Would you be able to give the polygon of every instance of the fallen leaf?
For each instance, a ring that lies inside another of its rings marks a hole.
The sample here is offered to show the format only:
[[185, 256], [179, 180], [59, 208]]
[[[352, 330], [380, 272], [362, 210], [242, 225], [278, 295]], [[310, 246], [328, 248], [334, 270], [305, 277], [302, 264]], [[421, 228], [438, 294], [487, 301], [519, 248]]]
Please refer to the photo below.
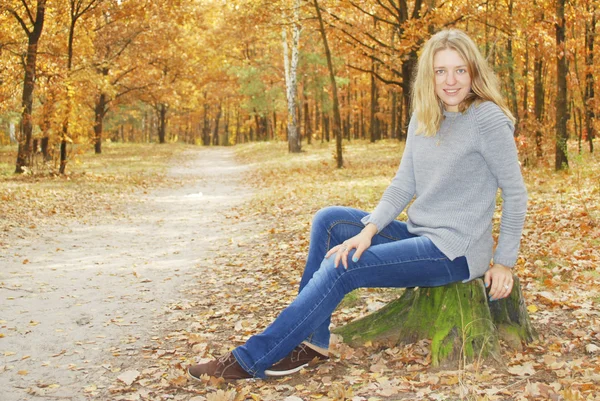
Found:
[[93, 385], [88, 386], [84, 388], [84, 392], [89, 393], [91, 393], [97, 390], [97, 386], [92, 384]]
[[536, 372], [531, 361], [522, 365], [516, 365], [512, 366], [507, 369], [509, 373], [519, 376], [534, 375]]
[[116, 378], [129, 386], [139, 377], [140, 373], [136, 370], [130, 370], [123, 373]]
[[594, 344], [587, 344], [585, 348], [587, 353], [595, 353], [599, 351], [600, 351], [600, 347], [599, 347]]
[[178, 387], [185, 385], [188, 381], [187, 377], [184, 375], [180, 375], [180, 376], [176, 378], [169, 381], [171, 385]]
[[26, 370], [21, 370], [17, 372], [20, 375], [25, 376], [29, 374], [30, 373]]
[[222, 390], [218, 390], [217, 392], [209, 394], [207, 394], [206, 400], [209, 401], [233, 401], [236, 395], [236, 390], [230, 390], [226, 392]]

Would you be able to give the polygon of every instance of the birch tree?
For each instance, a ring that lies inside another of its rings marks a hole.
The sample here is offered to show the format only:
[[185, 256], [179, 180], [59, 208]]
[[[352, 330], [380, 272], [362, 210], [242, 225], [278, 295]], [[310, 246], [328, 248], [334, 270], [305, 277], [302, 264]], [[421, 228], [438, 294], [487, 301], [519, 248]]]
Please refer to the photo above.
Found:
[[292, 31], [291, 58], [287, 35], [287, 27], [284, 25], [282, 29], [282, 35], [286, 89], [288, 113], [287, 118], [288, 142], [289, 152], [293, 153], [297, 153], [301, 151], [301, 142], [298, 130], [298, 121], [296, 109], [297, 93], [297, 70], [299, 59], [299, 54], [298, 50], [300, 37], [299, 16], [299, 0], [295, 0], [293, 15]]

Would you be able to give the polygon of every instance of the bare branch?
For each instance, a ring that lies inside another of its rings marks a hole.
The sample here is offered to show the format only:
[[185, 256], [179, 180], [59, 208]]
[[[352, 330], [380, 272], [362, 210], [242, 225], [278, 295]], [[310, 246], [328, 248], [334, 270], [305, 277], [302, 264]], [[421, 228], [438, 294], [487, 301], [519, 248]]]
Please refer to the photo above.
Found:
[[373, 18], [377, 20], [393, 26], [397, 26], [397, 24], [393, 22], [387, 20], [369, 12], [365, 10], [361, 7], [353, 2], [354, 1], [349, 1], [349, 3], [363, 13], [368, 15]]
[[399, 81], [386, 79], [380, 75], [380, 74], [375, 71], [371, 70], [368, 70], [348, 64], [348, 67], [355, 70], [371, 74], [377, 78], [379, 80], [384, 83], [388, 85], [396, 85], [402, 87], [403, 82]]
[[123, 78], [131, 72], [132, 72], [137, 69], [137, 66], [135, 66], [125, 71], [113, 80], [112, 84], [115, 85]]
[[[395, 23], [396, 27], [400, 24], [399, 23], [398, 19], [399, 13], [396, 8], [395, 6], [396, 5], [392, 3], [392, 8], [393, 6], [394, 10], [391, 9], [380, 0], [377, 0], [377, 3], [384, 9], [392, 16], [396, 19], [397, 23]], [[390, 0], [389, 0], [390, 2], [392, 1]]]
[[31, 32], [27, 26], [24, 21], [18, 14], [16, 11], [12, 9], [8, 9], [7, 11], [15, 17], [15, 18], [21, 26], [22, 28], [25, 32], [27, 36], [31, 36]]
[[422, 0], [415, 0], [415, 3], [412, 15], [412, 19], [417, 19], [419, 18], [419, 14], [422, 4]]
[[30, 10], [28, 6], [26, 1], [25, 0], [21, 0], [21, 2], [26, 11], [27, 14], [32, 25], [35, 25], [35, 21], [33, 17], [33, 15]]

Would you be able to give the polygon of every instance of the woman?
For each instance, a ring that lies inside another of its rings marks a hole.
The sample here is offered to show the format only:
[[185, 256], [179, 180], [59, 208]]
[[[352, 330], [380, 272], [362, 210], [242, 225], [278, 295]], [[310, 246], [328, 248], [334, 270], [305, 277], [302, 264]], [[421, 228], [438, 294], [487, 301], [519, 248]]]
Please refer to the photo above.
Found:
[[[483, 276], [491, 301], [508, 297], [513, 285], [511, 268], [516, 261], [526, 212], [527, 194], [520, 170], [513, 134], [514, 119], [501, 96], [496, 78], [472, 40], [462, 31], [452, 29], [437, 33], [425, 45], [419, 60], [412, 98], [413, 115], [409, 124], [406, 145], [397, 174], [372, 214], [351, 208], [333, 207], [322, 209], [314, 216], [308, 257], [298, 296], [263, 333], [251, 337], [246, 343], [219, 359], [190, 367], [187, 374], [195, 380], [204, 375], [234, 379], [287, 375], [298, 371], [310, 362], [327, 359], [330, 316], [345, 294], [359, 287], [418, 287], [439, 286], [458, 281], [467, 281]], [[493, 253], [492, 222], [498, 188], [502, 190], [503, 206], [498, 244]], [[414, 197], [406, 223], [395, 220]]]

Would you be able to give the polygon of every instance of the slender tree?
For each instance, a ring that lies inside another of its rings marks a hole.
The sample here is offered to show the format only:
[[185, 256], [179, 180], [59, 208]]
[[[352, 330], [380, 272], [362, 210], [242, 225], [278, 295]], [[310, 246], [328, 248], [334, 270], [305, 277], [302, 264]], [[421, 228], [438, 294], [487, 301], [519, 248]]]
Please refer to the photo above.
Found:
[[586, 34], [585, 38], [586, 50], [586, 87], [584, 101], [585, 119], [585, 123], [590, 152], [593, 153], [593, 140], [595, 136], [595, 131], [593, 123], [595, 116], [594, 108], [592, 103], [594, 100], [594, 77], [593, 73], [594, 51], [594, 38], [596, 33], [595, 29], [596, 21], [596, 8], [595, 3], [591, 2], [588, 5], [588, 11], [590, 11], [591, 17], [591, 21], [586, 21]]
[[568, 68], [566, 55], [565, 36], [565, 0], [557, 0], [556, 7], [556, 36], [557, 58], [557, 85], [556, 108], [556, 138], [555, 169], [558, 170], [568, 168], [567, 140], [567, 119], [568, 115], [567, 106], [567, 80]]
[[284, 25], [282, 29], [282, 36], [286, 90], [288, 115], [287, 119], [288, 141], [289, 152], [296, 153], [301, 152], [301, 144], [300, 137], [298, 133], [298, 119], [296, 110], [297, 100], [297, 71], [299, 59], [299, 41], [300, 37], [299, 16], [299, 9], [300, 5], [299, 0], [296, 0], [294, 6], [294, 13], [292, 27], [291, 60], [289, 53], [287, 35], [287, 29]]
[[334, 119], [333, 132], [336, 138], [336, 152], [337, 168], [343, 168], [342, 140], [341, 125], [341, 117], [338, 98], [337, 87], [330, 49], [328, 43], [320, 8], [317, 0], [313, 0], [319, 23], [319, 28], [322, 38], [326, 55], [332, 89]]
[[[35, 88], [36, 71], [38, 50], [38, 45], [42, 32], [44, 23], [46, 4], [46, 0], [38, 0], [34, 16], [27, 2], [23, 1], [26, 17], [21, 17], [18, 12], [14, 9], [7, 7], [7, 11], [12, 14], [24, 31], [28, 38], [28, 42], [25, 65], [25, 72], [22, 96], [22, 120], [21, 122], [15, 173], [23, 173], [26, 167], [30, 165], [33, 124], [32, 118], [33, 104], [33, 96]], [[28, 20], [31, 26], [25, 21]]]
[[[90, 0], [86, 2], [85, 0], [69, 0], [69, 14], [70, 18], [67, 55], [67, 74], [70, 78], [73, 68], [74, 42], [76, 25], [80, 18], [87, 13], [92, 11], [104, 0]], [[69, 117], [72, 106], [71, 103], [71, 96], [67, 93], [67, 117], [63, 127], [60, 149], [60, 166], [59, 170], [60, 174], [65, 174], [67, 161], [67, 144], [69, 140]], [[74, 90], [72, 88], [68, 87], [67, 92]], [[69, 87], [71, 84], [69, 81], [68, 83]]]

